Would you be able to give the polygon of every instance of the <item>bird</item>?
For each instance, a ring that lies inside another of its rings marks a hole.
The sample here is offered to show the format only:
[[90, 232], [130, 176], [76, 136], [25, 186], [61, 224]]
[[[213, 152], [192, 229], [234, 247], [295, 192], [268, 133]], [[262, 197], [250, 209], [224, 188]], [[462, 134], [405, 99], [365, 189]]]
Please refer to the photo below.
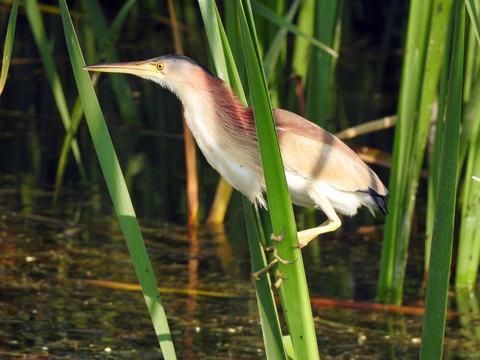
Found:
[[[194, 60], [184, 55], [171, 54], [140, 61], [99, 64], [82, 67], [89, 71], [131, 74], [154, 82], [175, 94], [183, 105], [185, 120], [205, 158], [227, 182], [243, 194], [257, 207], [267, 207], [264, 195], [266, 188], [253, 111], [239, 100], [232, 89], [206, 68]], [[353, 217], [361, 206], [366, 206], [374, 217], [376, 209], [387, 215], [388, 190], [373, 170], [366, 165], [352, 149], [336, 137], [319, 126], [295, 113], [281, 109], [273, 109], [276, 130], [288, 188], [292, 203], [321, 210], [329, 218], [319, 226], [298, 232], [298, 247], [302, 248], [319, 235], [334, 231], [342, 225], [338, 213]]]

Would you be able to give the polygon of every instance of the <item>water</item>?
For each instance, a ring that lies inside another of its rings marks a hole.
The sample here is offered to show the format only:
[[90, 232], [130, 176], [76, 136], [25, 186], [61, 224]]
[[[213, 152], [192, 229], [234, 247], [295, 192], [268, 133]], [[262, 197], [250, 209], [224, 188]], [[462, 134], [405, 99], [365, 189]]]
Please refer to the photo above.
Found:
[[[134, 286], [137, 282], [129, 254], [115, 218], [107, 205], [96, 217], [88, 213], [89, 206], [79, 201], [86, 189], [68, 191], [67, 198], [73, 201], [61, 203], [62, 210], [49, 214], [51, 194], [37, 189], [23, 190], [37, 197], [36, 203], [21, 207], [22, 193], [12, 188], [0, 192], [1, 235], [0, 252], [0, 359], [26, 358], [83, 359], [159, 359], [161, 355], [141, 292]], [[197, 243], [190, 241], [187, 228], [149, 220], [142, 222], [144, 235], [168, 317], [179, 359], [252, 359], [265, 358], [245, 236], [227, 226], [227, 234], [220, 230], [200, 229]], [[380, 245], [378, 229], [361, 236], [356, 233], [343, 233], [341, 237], [326, 236], [321, 244], [317, 241], [303, 251], [311, 293], [315, 322], [322, 359], [417, 359], [420, 344], [422, 316], [404, 311], [396, 312], [348, 309], [342, 304], [322, 305], [322, 299], [374, 301]], [[478, 325], [475, 317], [468, 317], [469, 323], [463, 326], [457, 317], [450, 317], [447, 323], [445, 359], [473, 359], [478, 357]], [[409, 271], [407, 284], [414, 285], [406, 290], [406, 305], [417, 305], [421, 289], [416, 271], [414, 267]], [[410, 262], [418, 264], [417, 252], [413, 249]]]
[[[162, 358], [142, 294], [133, 286], [137, 281], [125, 243], [119, 229], [90, 138], [84, 122], [80, 125], [77, 137], [88, 180], [82, 180], [77, 167], [70, 157], [57, 209], [52, 212], [52, 185], [65, 132], [25, 15], [21, 11], [17, 21], [14, 51], [8, 79], [0, 102], [0, 359], [137, 359]], [[265, 358], [240, 200], [235, 194], [227, 214], [226, 233], [203, 228], [199, 231], [198, 242], [190, 241], [188, 229], [178, 224], [186, 224], [185, 173], [179, 103], [170, 93], [140, 79], [127, 78], [139, 122], [122, 117], [108, 76], [100, 79], [96, 90], [135, 204], [168, 317], [179, 359], [256, 359]], [[417, 359], [423, 316], [405, 311], [359, 310], [337, 303], [326, 305], [318, 299], [366, 302], [374, 302], [381, 244], [381, 219], [374, 223], [369, 214], [363, 211], [353, 222], [345, 221], [340, 232], [312, 242], [303, 252], [322, 359]], [[328, 125], [332, 131], [395, 113], [401, 64], [401, 51], [408, 6], [402, 3], [395, 19], [395, 30], [386, 49], [381, 44], [389, 1], [376, 3], [374, 11], [358, 11], [359, 4], [346, 2], [347, 26], [343, 26], [341, 55], [332, 95], [335, 113]], [[158, 19], [169, 18], [168, 8], [140, 2], [128, 19], [115, 46], [122, 61], [148, 58], [173, 52], [171, 28]], [[479, 359], [480, 329], [478, 322], [478, 300], [471, 292], [462, 297], [450, 296], [450, 308], [477, 315], [448, 318], [444, 359]], [[45, 12], [43, 16], [54, 58], [70, 111], [77, 96], [77, 92], [64, 42], [64, 32], [57, 14]], [[200, 15], [195, 2], [176, 2], [187, 26], [181, 34], [188, 45], [188, 55], [208, 66], [208, 52]], [[422, 306], [423, 250], [422, 220], [419, 216], [419, 239], [411, 240], [405, 290], [405, 305]], [[200, 218], [206, 218], [218, 177], [199, 154], [200, 192]], [[74, 20], [88, 63], [98, 62], [100, 57], [91, 36], [91, 24], [82, 16]], [[391, 151], [393, 130], [355, 140], [356, 145], [365, 143], [386, 151]], [[119, 10], [118, 4], [101, 4], [112, 22]], [[387, 184], [388, 170], [377, 166], [376, 170]], [[376, 225], [371, 232], [359, 233], [359, 225]], [[5, 29], [9, 7], [0, 9]], [[297, 103], [297, 99], [283, 99], [282, 108]], [[289, 89], [294, 85], [289, 77], [279, 81]], [[302, 228], [307, 221], [297, 212]]]

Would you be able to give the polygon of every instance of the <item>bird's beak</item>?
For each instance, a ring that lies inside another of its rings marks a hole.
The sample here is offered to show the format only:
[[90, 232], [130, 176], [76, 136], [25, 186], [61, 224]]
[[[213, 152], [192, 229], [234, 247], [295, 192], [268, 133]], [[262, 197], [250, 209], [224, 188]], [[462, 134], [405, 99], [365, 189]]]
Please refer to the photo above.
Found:
[[113, 63], [105, 64], [99, 64], [87, 66], [82, 67], [84, 70], [93, 71], [103, 72], [118, 73], [130, 74], [142, 77], [149, 77], [157, 75], [155, 64], [150, 61], [136, 61], [134, 62]]

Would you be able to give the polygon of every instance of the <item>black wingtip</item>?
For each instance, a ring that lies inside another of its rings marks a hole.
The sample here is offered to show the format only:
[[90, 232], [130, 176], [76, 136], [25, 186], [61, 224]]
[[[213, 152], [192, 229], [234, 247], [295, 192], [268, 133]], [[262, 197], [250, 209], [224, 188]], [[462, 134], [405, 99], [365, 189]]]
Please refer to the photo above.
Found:
[[381, 211], [384, 215], [388, 215], [387, 204], [387, 199], [391, 196], [387, 193], [386, 195], [382, 195], [370, 188], [369, 189], [369, 193], [372, 197], [378, 206]]

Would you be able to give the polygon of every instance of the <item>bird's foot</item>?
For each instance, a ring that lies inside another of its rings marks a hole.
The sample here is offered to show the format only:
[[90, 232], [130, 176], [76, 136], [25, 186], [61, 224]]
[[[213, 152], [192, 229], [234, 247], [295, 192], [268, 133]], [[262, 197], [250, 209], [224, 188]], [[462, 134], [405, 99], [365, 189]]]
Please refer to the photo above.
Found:
[[278, 259], [275, 258], [275, 259], [262, 269], [258, 271], [253, 273], [253, 276], [255, 280], [259, 280], [260, 279], [259, 276], [260, 275], [266, 272], [272, 268], [277, 262], [278, 264]]
[[279, 289], [281, 284], [282, 284], [283, 280], [288, 280], [288, 278], [283, 277], [281, 272], [278, 268], [275, 274], [275, 275], [277, 278], [276, 283], [275, 281], [274, 286], [276, 289], [277, 290]]
[[274, 241], [274, 244], [282, 241], [285, 235], [286, 231], [286, 227], [284, 227], [283, 232], [279, 235], [275, 235], [273, 232], [271, 235], [270, 240]]
[[265, 249], [265, 251], [273, 251], [273, 255], [274, 259], [264, 268], [254, 273], [253, 272], [253, 277], [257, 280], [259, 279], [259, 275], [266, 272], [272, 268], [273, 266], [279, 262], [284, 265], [287, 265], [295, 263], [298, 259], [296, 259], [292, 261], [288, 261], [283, 259], [278, 255], [277, 244], [278, 242], [282, 241], [286, 231], [285, 227], [282, 233], [283, 234], [278, 235], [272, 234], [270, 239], [274, 242], [272, 246]]
[[292, 248], [296, 248], [301, 249], [308, 245], [311, 240], [307, 241], [305, 241], [299, 240], [297, 244], [297, 245], [292, 246]]
[[287, 265], [295, 263], [298, 259], [296, 259], [292, 261], [288, 261], [283, 259], [278, 255], [277, 244], [278, 243], [282, 241], [284, 237], [286, 232], [286, 228], [285, 227], [281, 235], [274, 235], [276, 234], [272, 233], [270, 239], [274, 242], [272, 247], [273, 249], [273, 256], [275, 260], [277, 260], [284, 265]]

